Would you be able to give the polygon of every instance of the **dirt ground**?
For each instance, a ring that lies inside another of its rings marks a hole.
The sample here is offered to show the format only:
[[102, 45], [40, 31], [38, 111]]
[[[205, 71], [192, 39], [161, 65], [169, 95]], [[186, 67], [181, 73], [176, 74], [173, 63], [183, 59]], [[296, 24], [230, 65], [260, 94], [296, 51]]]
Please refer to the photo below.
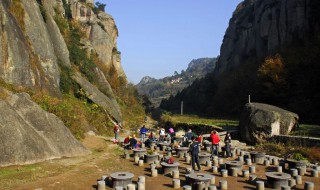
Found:
[[[172, 189], [172, 177], [161, 174], [159, 167], [158, 177], [151, 177], [150, 165], [146, 164], [142, 167], [137, 166], [134, 162], [133, 156], [128, 160], [124, 159], [123, 154], [123, 149], [109, 141], [95, 136], [89, 136], [82, 143], [92, 150], [92, 154], [83, 157], [59, 159], [45, 162], [27, 167], [23, 167], [15, 166], [4, 169], [0, 168], [0, 174], [2, 169], [10, 172], [0, 175], [0, 189], [31, 190], [58, 190], [71, 189], [88, 190], [97, 188], [97, 181], [101, 179], [102, 175], [110, 176], [111, 172], [126, 171], [134, 174], [133, 183], [137, 182], [139, 176], [143, 175], [146, 176], [146, 190], [163, 190]], [[255, 185], [250, 184], [244, 177], [228, 177], [224, 179], [228, 180], [228, 189], [234, 190], [247, 189], [255, 189]], [[185, 176], [185, 168], [192, 167], [185, 163], [184, 159], [174, 158], [181, 163], [179, 168], [180, 174], [181, 186], [186, 185]], [[266, 167], [261, 165], [256, 166], [257, 175], [259, 180], [266, 180], [264, 172], [275, 170], [275, 166]], [[310, 178], [310, 170], [303, 178], [303, 184], [292, 189], [303, 189], [304, 181], [310, 181], [315, 183], [315, 190], [320, 190], [320, 182], [319, 178]], [[201, 172], [215, 175], [216, 183], [217, 187], [222, 178], [220, 173], [213, 174], [209, 167], [203, 166]], [[107, 186], [107, 189], [112, 189], [111, 186]], [[244, 166], [245, 170], [249, 166]]]

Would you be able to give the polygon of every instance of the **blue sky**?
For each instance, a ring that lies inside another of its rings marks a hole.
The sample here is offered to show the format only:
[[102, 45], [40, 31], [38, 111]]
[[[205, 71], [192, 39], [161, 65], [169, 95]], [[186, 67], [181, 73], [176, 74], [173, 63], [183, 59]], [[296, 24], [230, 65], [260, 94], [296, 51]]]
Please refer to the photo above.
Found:
[[140, 81], [143, 76], [150, 76], [157, 79], [173, 75], [174, 71], [180, 72], [186, 69], [189, 63], [194, 59], [209, 57], [217, 57], [220, 53], [220, 48], [223, 38], [225, 32], [232, 14], [236, 7], [243, 0], [95, 0], [106, 4], [105, 11], [113, 16], [119, 31], [118, 43], [118, 48], [121, 53], [122, 60], [121, 62], [127, 76], [129, 82], [136, 84]]

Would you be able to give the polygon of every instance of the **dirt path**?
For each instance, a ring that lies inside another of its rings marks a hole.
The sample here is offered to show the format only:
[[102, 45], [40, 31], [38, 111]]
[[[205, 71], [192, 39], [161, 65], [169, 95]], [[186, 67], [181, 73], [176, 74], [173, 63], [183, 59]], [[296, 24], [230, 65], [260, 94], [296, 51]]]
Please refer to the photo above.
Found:
[[[111, 173], [119, 171], [127, 171], [134, 174], [133, 182], [136, 183], [140, 175], [146, 175], [146, 190], [163, 190], [172, 189], [172, 178], [169, 176], [165, 176], [159, 173], [157, 178], [151, 178], [150, 166], [146, 164], [144, 167], [140, 167], [134, 164], [132, 156], [130, 160], [125, 160], [122, 156], [123, 150], [111, 142], [95, 136], [90, 136], [83, 141], [83, 144], [92, 150], [92, 154], [84, 157], [72, 158], [49, 161], [27, 167], [20, 167], [21, 172], [17, 171], [14, 174], [0, 175], [0, 189], [31, 190], [55, 190], [74, 189], [85, 190], [96, 189], [97, 180], [101, 179], [102, 175], [106, 175], [110, 176]], [[248, 183], [244, 177], [227, 177], [229, 189], [235, 190], [238, 189], [255, 189], [255, 186]], [[186, 182], [184, 176], [185, 172], [185, 168], [190, 166], [185, 163], [183, 159], [174, 158], [182, 164], [179, 169], [181, 184], [185, 186]], [[259, 165], [257, 168], [257, 177], [265, 181], [264, 172], [267, 170], [274, 170], [275, 167], [267, 167]], [[319, 183], [319, 178], [312, 178], [308, 175], [303, 177], [303, 181], [311, 181], [316, 183], [315, 189], [320, 189]], [[202, 166], [203, 170], [201, 172], [212, 174], [209, 167]], [[222, 178], [219, 174], [215, 174], [216, 178], [216, 186]], [[19, 167], [12, 167], [7, 169], [17, 170], [19, 170]], [[296, 189], [303, 189], [303, 185], [299, 185]], [[248, 166], [244, 166], [244, 170], [248, 168]], [[107, 187], [108, 190], [113, 188]]]

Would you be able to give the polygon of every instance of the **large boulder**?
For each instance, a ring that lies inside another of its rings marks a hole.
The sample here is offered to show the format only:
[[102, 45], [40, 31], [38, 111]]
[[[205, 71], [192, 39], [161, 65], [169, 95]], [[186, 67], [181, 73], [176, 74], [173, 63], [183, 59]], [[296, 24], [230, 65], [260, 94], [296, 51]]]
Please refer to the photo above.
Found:
[[251, 144], [259, 143], [263, 142], [274, 135], [287, 135], [293, 128], [298, 121], [299, 118], [297, 114], [288, 111], [275, 106], [259, 103], [247, 103], [244, 108], [241, 116], [239, 126], [240, 124], [240, 130], [241, 138], [245, 141]]
[[59, 118], [52, 114], [45, 111], [34, 102], [33, 102], [28, 94], [24, 93], [18, 94], [11, 94], [4, 100], [0, 99], [0, 152], [1, 150], [0, 159], [0, 166], [19, 165], [34, 163], [56, 158], [80, 156], [90, 153], [90, 151], [79, 142], [75, 138]]

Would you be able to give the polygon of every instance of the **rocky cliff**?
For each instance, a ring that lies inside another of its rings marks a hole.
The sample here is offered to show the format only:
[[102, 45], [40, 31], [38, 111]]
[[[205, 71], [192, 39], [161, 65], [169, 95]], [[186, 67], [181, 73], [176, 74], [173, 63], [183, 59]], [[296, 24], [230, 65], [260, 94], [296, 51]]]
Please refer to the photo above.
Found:
[[[75, 97], [80, 96], [81, 101], [93, 102], [93, 109], [98, 106], [111, 122], [122, 122], [122, 114], [116, 99], [114, 87], [118, 87], [109, 81], [119, 84], [119, 80], [126, 81], [126, 77], [121, 65], [121, 54], [118, 50], [117, 45], [118, 30], [112, 17], [94, 5], [94, 0], [0, 0], [0, 104], [2, 112], [0, 118], [1, 149], [0, 166], [16, 164], [32, 163], [49, 159], [87, 154], [88, 150], [77, 141], [59, 118], [43, 110], [26, 94], [15, 94], [10, 90], [42, 94], [62, 100], [67, 95]], [[82, 118], [74, 113], [73, 117], [82, 122]], [[89, 125], [86, 121], [84, 125]]]
[[100, 65], [93, 66], [90, 72], [95, 73], [93, 77], [99, 87], [108, 97], [113, 103], [104, 109], [110, 110], [111, 115], [116, 121], [121, 122], [122, 118], [119, 107], [116, 102], [112, 90], [108, 81], [108, 74], [105, 70], [112, 68], [115, 73], [119, 76], [125, 78], [125, 74], [121, 66], [121, 55], [117, 48], [116, 42], [118, 33], [115, 23], [112, 17], [106, 13], [101, 11], [96, 14], [92, 11], [93, 5], [93, 1], [84, 1], [70, 0], [69, 2], [56, 0], [6, 0], [0, 2], [0, 79], [7, 83], [15, 85], [48, 92], [51, 96], [61, 96], [60, 85], [60, 77], [61, 65], [71, 68], [70, 54], [66, 39], [63, 35], [64, 31], [59, 28], [56, 19], [59, 16], [65, 16], [66, 12], [65, 8], [70, 6], [73, 22], [78, 22], [86, 36], [81, 36], [81, 42], [82, 48], [89, 54], [96, 54], [99, 60]]
[[220, 53], [220, 58], [218, 62], [216, 71], [219, 73], [232, 70], [238, 66], [249, 58], [256, 58], [261, 59], [270, 54], [275, 53], [279, 48], [289, 44], [300, 42], [307, 42], [311, 40], [310, 38], [314, 33], [319, 32], [319, 21], [315, 20], [315, 14], [320, 8], [316, 0], [245, 0], [238, 5], [231, 18], [222, 43]]

